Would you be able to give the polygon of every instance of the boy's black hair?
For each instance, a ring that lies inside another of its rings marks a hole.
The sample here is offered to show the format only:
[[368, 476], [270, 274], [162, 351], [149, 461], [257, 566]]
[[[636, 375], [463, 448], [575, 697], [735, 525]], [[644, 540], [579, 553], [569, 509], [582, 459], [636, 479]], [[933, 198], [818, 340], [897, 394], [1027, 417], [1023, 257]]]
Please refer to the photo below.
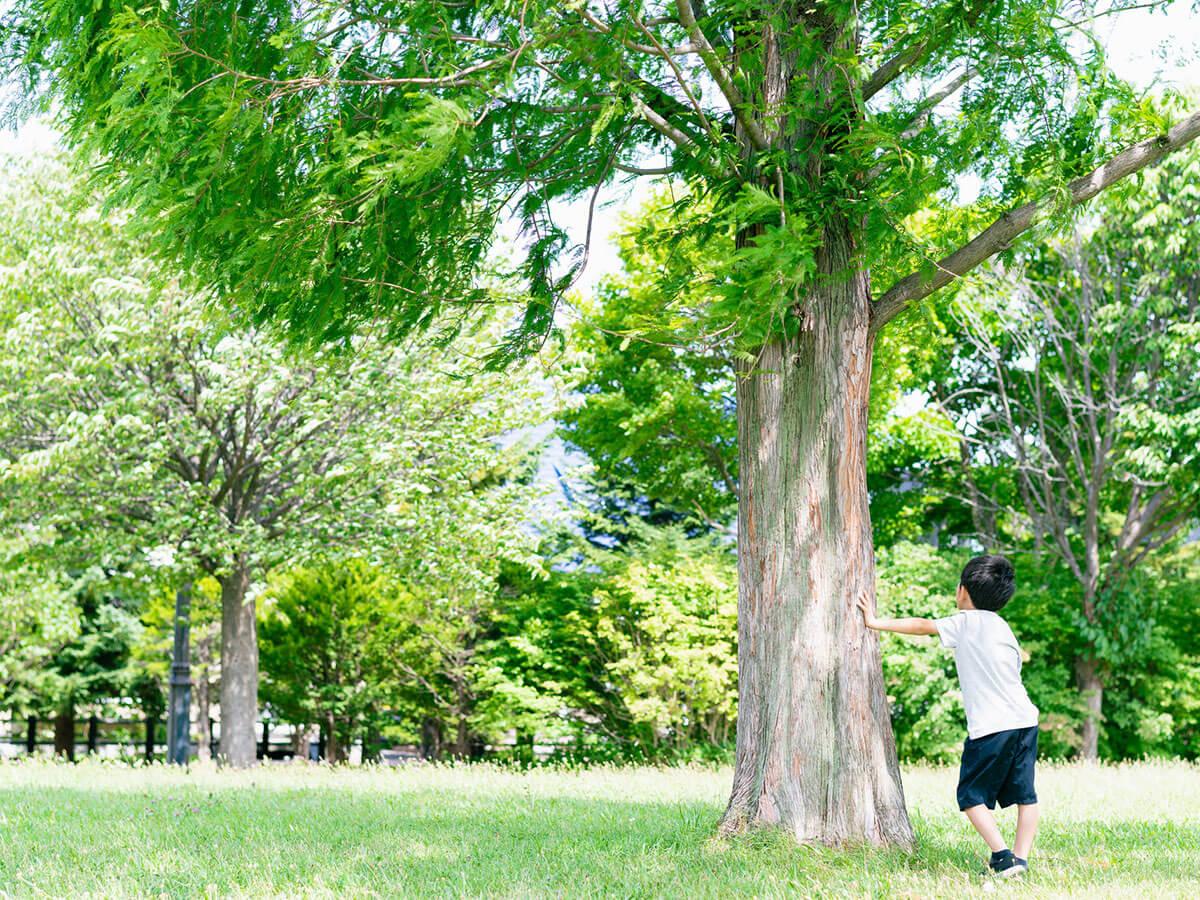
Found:
[[973, 605], [979, 610], [997, 611], [1004, 607], [1015, 593], [1015, 573], [1012, 564], [1006, 557], [998, 555], [983, 555], [971, 559], [964, 567], [960, 580], [961, 585], [966, 588]]

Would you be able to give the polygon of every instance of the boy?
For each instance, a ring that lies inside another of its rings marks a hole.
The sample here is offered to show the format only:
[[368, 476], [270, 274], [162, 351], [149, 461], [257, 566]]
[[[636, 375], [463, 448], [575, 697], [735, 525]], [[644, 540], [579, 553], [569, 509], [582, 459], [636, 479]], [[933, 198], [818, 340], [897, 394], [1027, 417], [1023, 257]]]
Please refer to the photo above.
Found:
[[[1013, 633], [997, 612], [1012, 598], [1015, 589], [1013, 566], [1004, 556], [980, 556], [969, 561], [963, 570], [955, 599], [960, 612], [947, 618], [876, 619], [866, 594], [857, 599], [867, 628], [916, 635], [938, 635], [942, 645], [953, 649], [969, 734], [964, 744], [957, 795], [959, 806], [993, 852], [988, 867], [1003, 877], [1019, 875], [1028, 869], [1027, 859], [1038, 825], [1038, 806], [1034, 787], [1038, 710], [1030, 701], [1020, 679], [1021, 652]], [[1018, 804], [1016, 835], [1011, 850], [1006, 846], [991, 810], [998, 801], [1001, 807]]]

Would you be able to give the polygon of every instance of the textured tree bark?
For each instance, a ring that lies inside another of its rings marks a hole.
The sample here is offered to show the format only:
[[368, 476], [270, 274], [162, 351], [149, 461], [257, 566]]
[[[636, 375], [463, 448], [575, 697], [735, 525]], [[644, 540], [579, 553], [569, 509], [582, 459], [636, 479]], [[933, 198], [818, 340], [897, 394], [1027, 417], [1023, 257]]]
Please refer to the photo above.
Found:
[[1098, 660], [1089, 656], [1083, 656], [1076, 661], [1076, 671], [1078, 687], [1085, 713], [1081, 727], [1081, 744], [1079, 752], [1080, 758], [1090, 761], [1098, 761], [1098, 741], [1102, 716], [1103, 681]]
[[912, 845], [913, 835], [906, 811], [881, 669], [879, 641], [855, 612], [854, 597], [874, 590], [874, 562], [865, 475], [865, 446], [872, 346], [869, 322], [867, 275], [853, 270], [853, 247], [848, 237], [828, 244], [820, 269], [844, 274], [829, 278], [805, 301], [803, 329], [794, 337], [774, 339], [763, 348], [756, 364], [739, 364], [737, 384], [741, 496], [739, 511], [739, 707], [734, 785], [721, 828], [726, 833], [763, 825], [784, 828], [802, 842], [836, 845], [855, 843]]
[[69, 698], [57, 711], [54, 722], [54, 752], [56, 756], [64, 756], [71, 761], [75, 761], [75, 711], [73, 698]]
[[[913, 833], [907, 816], [882, 674], [878, 636], [866, 629], [853, 603], [860, 592], [874, 593], [874, 560], [865, 473], [865, 450], [872, 350], [870, 283], [854, 241], [856, 224], [833, 214], [823, 223], [814, 279], [793, 305], [800, 327], [788, 336], [772, 336], [753, 363], [737, 362], [739, 473], [738, 568], [739, 699], [734, 783], [720, 829], [725, 834], [762, 826], [782, 828], [801, 842], [838, 846], [849, 843], [912, 845]], [[857, 48], [857, 26], [849, 11], [785, 0], [761, 36], [761, 109], [768, 111], [763, 130], [767, 140], [788, 161], [789, 172], [818, 197], [831, 173], [826, 169], [842, 151], [840, 142], [858, 114], [849, 72], [834, 61]], [[789, 98], [798, 83], [824, 100], [825, 114], [798, 120], [788, 119]], [[800, 30], [823, 49], [802, 61], [790, 36]], [[758, 172], [756, 178], [786, 204], [782, 173]], [[742, 231], [738, 244], [752, 242], [755, 234]], [[753, 143], [738, 127], [745, 152]]]
[[254, 764], [256, 756], [255, 726], [257, 715], [258, 655], [254, 604], [246, 600], [249, 579], [246, 564], [239, 560], [228, 574], [221, 577], [222, 611], [220, 712], [221, 720], [219, 755], [221, 763], [234, 767], [247, 767]]

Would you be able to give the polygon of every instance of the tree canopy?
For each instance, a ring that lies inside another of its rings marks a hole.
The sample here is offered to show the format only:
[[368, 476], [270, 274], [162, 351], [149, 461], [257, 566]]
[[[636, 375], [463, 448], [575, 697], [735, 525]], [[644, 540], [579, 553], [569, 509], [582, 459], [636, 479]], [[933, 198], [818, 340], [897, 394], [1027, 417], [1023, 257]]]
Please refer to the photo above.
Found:
[[[51, 0], [23, 0], [6, 14], [0, 53], [24, 83], [24, 103], [58, 110], [69, 140], [94, 152], [98, 174], [111, 176], [116, 201], [136, 209], [152, 241], [254, 316], [286, 319], [297, 331], [327, 340], [383, 315], [396, 333], [429, 326], [447, 309], [466, 313], [493, 298], [478, 277], [501, 218], [519, 221], [522, 251], [513, 262], [528, 290], [526, 312], [503, 354], [535, 347], [553, 325], [553, 312], [589, 249], [560, 223], [562, 206], [629, 175], [668, 172], [691, 183], [689, 229], [708, 239], [753, 225], [755, 240], [719, 255], [717, 286], [728, 290], [712, 314], [751, 344], [787, 321], [802, 286], [815, 276], [816, 227], [846, 213], [865, 223], [859, 247], [876, 276], [876, 316], [881, 322], [990, 255], [1055, 207], [1072, 205], [1196, 136], [1200, 115], [1177, 127], [1108, 70], [1103, 46], [1089, 28], [1132, 3], [1121, 0], [1095, 10], [1067, 0], [1042, 0], [779, 4], [676, 2], [446, 4], [437, 0], [406, 3], [170, 2], [139, 8]], [[777, 66], [788, 72], [843, 71], [846, 83], [797, 84], [775, 97], [767, 86]], [[947, 216], [963, 173], [981, 177], [984, 190], [967, 215]], [[954, 254], [945, 252], [1011, 205], [1015, 209]], [[1095, 169], [1115, 148], [1147, 135], [1160, 136]]]

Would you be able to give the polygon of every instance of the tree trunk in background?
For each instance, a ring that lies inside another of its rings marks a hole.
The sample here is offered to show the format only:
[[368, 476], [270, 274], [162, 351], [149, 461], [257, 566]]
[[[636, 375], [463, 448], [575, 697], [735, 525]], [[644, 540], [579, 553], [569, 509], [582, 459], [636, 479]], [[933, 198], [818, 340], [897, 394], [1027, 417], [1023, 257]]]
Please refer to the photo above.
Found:
[[93, 712], [89, 718], [88, 728], [87, 749], [88, 755], [94, 754], [98, 751], [99, 728], [99, 717]]
[[36, 716], [29, 716], [27, 722], [26, 747], [27, 754], [34, 755], [37, 751], [37, 727], [38, 721]]
[[1102, 716], [1103, 682], [1098, 661], [1093, 657], [1080, 657], [1076, 662], [1076, 671], [1078, 687], [1085, 712], [1081, 727], [1081, 743], [1079, 754], [1081, 759], [1092, 761], [1098, 760], [1098, 741]]
[[422, 720], [420, 743], [420, 756], [426, 760], [438, 760], [441, 754], [443, 734], [442, 723], [438, 720], [431, 717], [427, 717]]
[[800, 841], [832, 845], [857, 842], [911, 846], [914, 838], [907, 815], [882, 675], [879, 636], [866, 629], [854, 604], [857, 594], [874, 592], [874, 561], [865, 474], [865, 448], [872, 348], [866, 272], [853, 272], [855, 254], [848, 233], [839, 237], [830, 230], [818, 264], [829, 276], [806, 301], [800, 334], [764, 345], [756, 363], [739, 362], [737, 380], [740, 498], [738, 526], [739, 619], [739, 698], [735, 771], [731, 798], [721, 826], [726, 833], [759, 826], [780, 826]]
[[56, 756], [64, 756], [71, 761], [75, 761], [75, 711], [73, 699], [69, 698], [60, 708], [56, 714], [54, 724], [54, 752]]
[[325, 746], [327, 750], [326, 758], [331, 764], [346, 762], [346, 747], [338, 728], [336, 717], [331, 713], [323, 726], [326, 736]]
[[465, 715], [460, 715], [457, 723], [455, 748], [454, 753], [457, 758], [464, 760], [469, 758], [471, 752], [469, 724]]
[[470, 707], [470, 698], [464, 675], [460, 674], [456, 680], [457, 722], [454, 755], [461, 760], [469, 759], [471, 752], [471, 738], [468, 715]]
[[147, 762], [152, 762], [154, 757], [155, 745], [155, 734], [157, 723], [157, 717], [148, 715], [145, 719], [145, 738], [144, 757]]
[[256, 735], [258, 671], [258, 653], [254, 602], [246, 600], [249, 578], [245, 560], [235, 561], [233, 570], [220, 579], [222, 607], [220, 714], [221, 720], [219, 755], [222, 763], [234, 767], [247, 767], [254, 764], [256, 755]]
[[211, 637], [206, 628], [196, 641], [195, 656], [196, 661], [195, 672], [196, 683], [195, 696], [197, 707], [198, 734], [197, 749], [197, 759], [202, 762], [211, 759], [211, 741], [210, 722], [211, 716], [210, 701]]

